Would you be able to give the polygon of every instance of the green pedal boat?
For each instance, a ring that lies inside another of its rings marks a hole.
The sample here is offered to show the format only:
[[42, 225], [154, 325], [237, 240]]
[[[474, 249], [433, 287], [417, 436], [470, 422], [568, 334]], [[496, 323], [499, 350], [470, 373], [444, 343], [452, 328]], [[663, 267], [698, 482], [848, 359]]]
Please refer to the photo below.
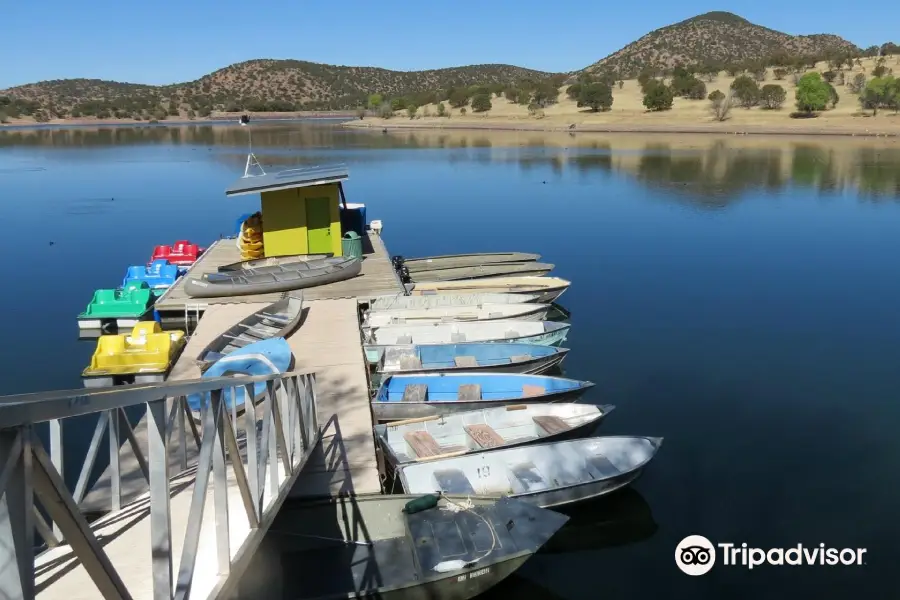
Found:
[[155, 297], [145, 281], [129, 281], [125, 288], [113, 289], [100, 289], [95, 291], [91, 301], [84, 312], [77, 316], [79, 330], [108, 330], [114, 327], [128, 329], [134, 327], [138, 322], [149, 319]]

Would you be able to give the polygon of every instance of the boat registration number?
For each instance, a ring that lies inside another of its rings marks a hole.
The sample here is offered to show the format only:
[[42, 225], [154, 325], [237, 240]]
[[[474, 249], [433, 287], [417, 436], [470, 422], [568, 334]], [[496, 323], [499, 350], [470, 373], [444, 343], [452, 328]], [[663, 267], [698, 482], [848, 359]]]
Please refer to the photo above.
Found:
[[458, 582], [460, 582], [487, 574], [490, 570], [490, 568], [483, 568], [478, 570], [477, 570], [470, 573], [458, 576]]

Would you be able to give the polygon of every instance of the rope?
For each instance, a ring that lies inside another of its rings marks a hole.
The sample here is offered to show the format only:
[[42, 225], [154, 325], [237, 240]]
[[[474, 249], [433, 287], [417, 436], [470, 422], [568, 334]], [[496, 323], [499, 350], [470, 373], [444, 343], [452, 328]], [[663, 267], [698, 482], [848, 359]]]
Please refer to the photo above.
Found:
[[456, 502], [447, 497], [442, 495], [442, 497], [448, 504], [440, 509], [455, 513], [464, 512], [468, 512], [476, 516], [483, 521], [491, 533], [492, 537], [492, 542], [491, 546], [486, 553], [479, 557], [466, 562], [463, 566], [463, 568], [469, 567], [489, 556], [495, 550], [497, 543], [496, 531], [490, 522], [483, 516], [473, 510], [475, 506], [469, 495], [463, 503]]

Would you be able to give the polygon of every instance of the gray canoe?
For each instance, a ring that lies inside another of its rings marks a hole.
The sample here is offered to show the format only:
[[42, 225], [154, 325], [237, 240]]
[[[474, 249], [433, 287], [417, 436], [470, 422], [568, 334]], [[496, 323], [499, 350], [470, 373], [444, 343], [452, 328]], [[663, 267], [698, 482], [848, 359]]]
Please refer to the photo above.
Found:
[[[280, 597], [302, 600], [315, 599], [378, 598], [382, 600], [466, 600], [480, 595], [514, 572], [553, 536], [569, 520], [567, 516], [512, 499], [483, 499], [452, 496], [439, 499], [436, 507], [409, 514], [403, 512], [405, 505], [419, 497], [406, 495], [350, 496], [349, 497], [285, 505], [268, 531], [285, 566]], [[264, 590], [257, 597], [269, 597]]]
[[409, 278], [413, 282], [450, 281], [485, 278], [490, 277], [519, 276], [542, 276], [548, 273], [554, 268], [553, 264], [534, 262], [516, 262], [514, 263], [506, 263], [453, 268], [446, 268], [435, 270], [423, 270], [415, 272], [409, 272]]
[[225, 272], [240, 271], [246, 269], [258, 269], [264, 267], [276, 266], [299, 262], [309, 262], [333, 257], [333, 253], [325, 254], [301, 254], [269, 257], [247, 260], [229, 264], [218, 267], [218, 272]]
[[492, 264], [522, 262], [536, 261], [541, 258], [539, 254], [513, 252], [507, 253], [483, 253], [447, 255], [413, 258], [400, 257], [402, 265], [407, 267], [410, 273], [443, 269], [487, 265]]
[[[488, 303], [493, 304], [507, 304], [536, 303], [540, 296], [539, 294], [489, 293], [455, 294], [448, 293], [424, 296], [388, 295], [378, 296], [368, 299], [369, 310], [389, 310], [465, 306], [469, 306]], [[363, 298], [360, 302], [367, 302]]]
[[360, 273], [362, 264], [359, 258], [334, 257], [320, 260], [264, 267], [225, 273], [205, 274], [201, 279], [187, 278], [184, 285], [185, 292], [190, 296], [196, 298], [223, 297], [240, 295], [282, 292], [328, 284], [354, 277]]
[[539, 294], [538, 303], [548, 303], [556, 301], [570, 286], [572, 282], [556, 277], [514, 276], [502, 277], [483, 278], [470, 280], [461, 280], [411, 283], [405, 285], [410, 296], [425, 296], [439, 294], [473, 294], [494, 293]]
[[384, 375], [441, 372], [447, 373], [462, 372], [490, 372], [540, 374], [562, 363], [570, 349], [524, 343], [476, 343], [405, 345], [396, 345], [377, 347], [373, 363], [376, 373]]
[[263, 308], [240, 321], [211, 341], [198, 355], [197, 359], [203, 371], [213, 363], [234, 351], [256, 342], [276, 337], [286, 337], [298, 327], [302, 318], [303, 298], [301, 293], [277, 301]]
[[411, 464], [400, 468], [399, 475], [404, 491], [414, 494], [433, 493], [439, 491], [449, 494], [467, 494], [483, 496], [510, 496], [543, 507], [552, 507], [570, 504], [604, 495], [628, 485], [635, 480], [657, 452], [662, 443], [662, 437], [606, 436], [525, 446]]
[[598, 406], [590, 404], [566, 403], [519, 404], [394, 422], [375, 426], [376, 436], [391, 467], [406, 464], [486, 451], [510, 448], [524, 445], [581, 438], [591, 435], [601, 422], [615, 407], [611, 405]]

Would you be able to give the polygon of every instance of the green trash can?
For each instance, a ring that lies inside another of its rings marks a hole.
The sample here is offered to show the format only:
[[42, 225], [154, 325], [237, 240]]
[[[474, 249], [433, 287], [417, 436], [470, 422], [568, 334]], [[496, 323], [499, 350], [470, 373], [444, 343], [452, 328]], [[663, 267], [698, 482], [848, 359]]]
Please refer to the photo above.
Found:
[[343, 235], [342, 242], [342, 253], [344, 257], [353, 258], [360, 258], [363, 256], [362, 243], [361, 237], [354, 231], [349, 231]]

